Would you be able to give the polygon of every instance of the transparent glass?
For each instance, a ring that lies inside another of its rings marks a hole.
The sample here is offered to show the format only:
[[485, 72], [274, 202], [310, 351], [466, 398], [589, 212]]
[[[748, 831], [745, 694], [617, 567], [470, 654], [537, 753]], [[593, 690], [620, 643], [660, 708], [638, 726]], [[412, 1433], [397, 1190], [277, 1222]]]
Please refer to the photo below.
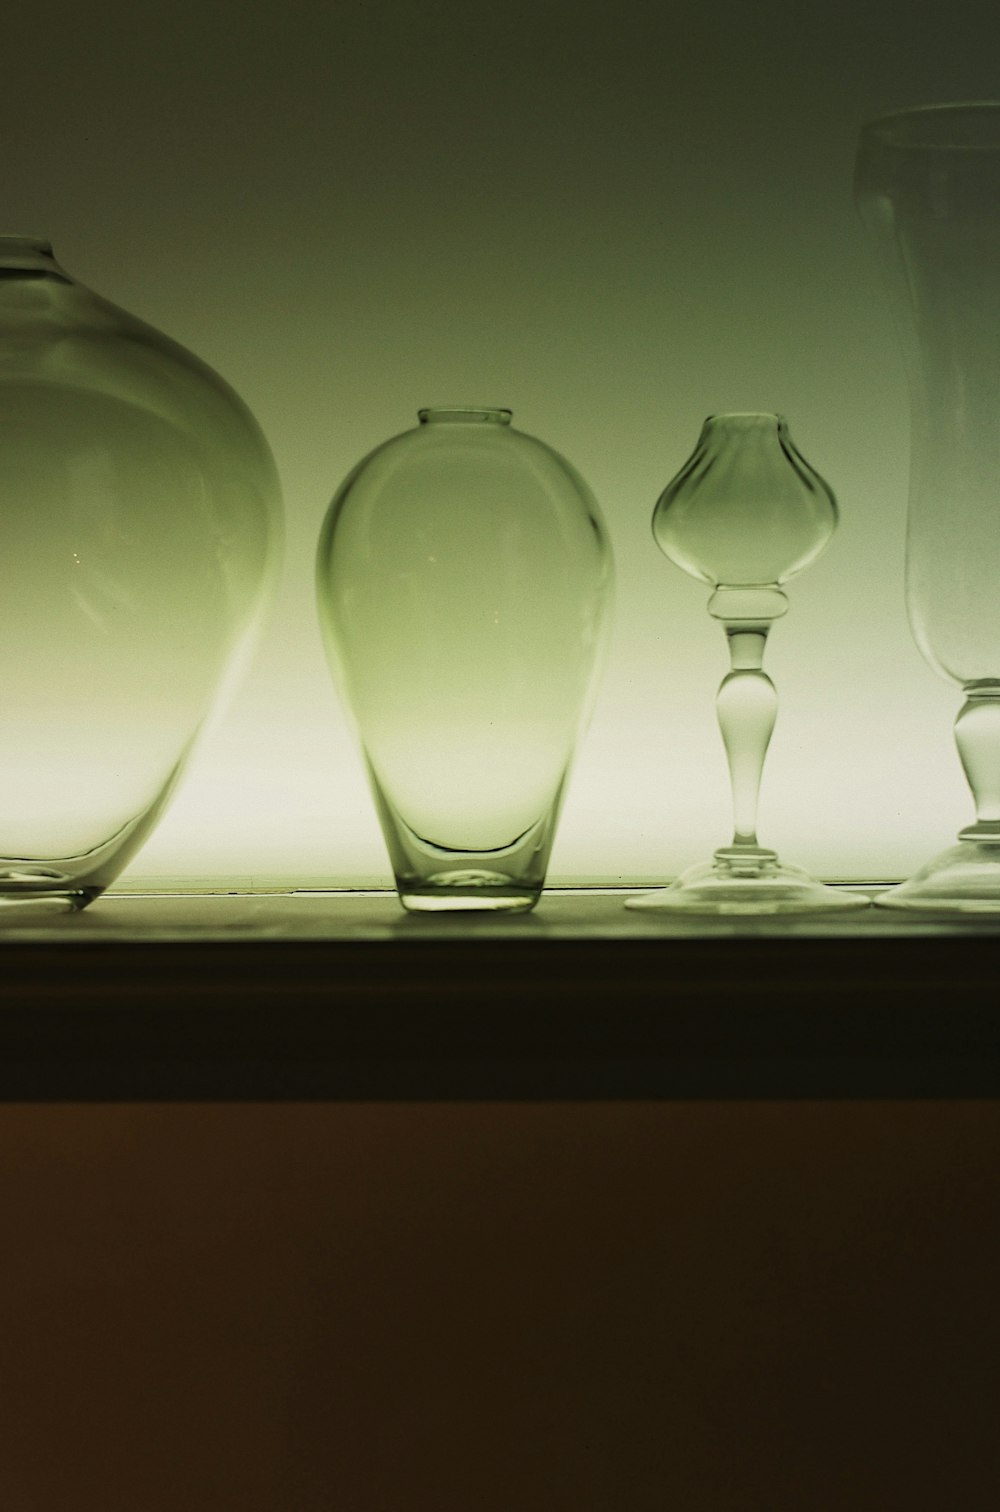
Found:
[[419, 411], [420, 425], [377, 448], [351, 472], [331, 504], [318, 545], [317, 586], [320, 619], [334, 678], [356, 723], [401, 902], [409, 909], [528, 909], [541, 892], [572, 757], [590, 701], [607, 625], [612, 585], [612, 554], [594, 497], [576, 471], [550, 447], [511, 428], [507, 409], [441, 407]]
[[856, 165], [855, 196], [884, 267], [905, 357], [911, 402], [911, 443], [906, 575], [908, 615], [917, 645], [932, 669], [963, 689], [965, 697], [955, 724], [956, 742], [975, 802], [976, 820], [961, 831], [957, 841], [900, 886], [878, 895], [878, 904], [897, 908], [1000, 913], [1000, 495], [1000, 103], [943, 104], [904, 112], [869, 123], [862, 131]]
[[56, 263], [49, 244], [37, 238], [1, 237], [0, 246], [0, 552], [5, 566], [0, 637], [0, 908], [78, 909], [100, 894], [134, 855], [161, 813], [244, 642], [275, 564], [280, 527], [279, 487], [270, 453], [255, 422], [227, 385], [188, 352], [82, 287]]
[[800, 868], [782, 864], [776, 852], [759, 844], [757, 836], [758, 797], [764, 761], [777, 715], [777, 693], [762, 664], [771, 623], [785, 614], [789, 605], [781, 585], [816, 559], [832, 537], [838, 518], [834, 493], [794, 447], [782, 416], [762, 412], [712, 415], [705, 422], [694, 453], [656, 502], [652, 529], [659, 548], [686, 573], [713, 585], [708, 610], [725, 631], [731, 665], [718, 690], [716, 707], [731, 777], [734, 824], [732, 843], [716, 850], [711, 860], [686, 870], [671, 886], [628, 899], [627, 906], [716, 914], [776, 914], [862, 906], [867, 899], [822, 884]]

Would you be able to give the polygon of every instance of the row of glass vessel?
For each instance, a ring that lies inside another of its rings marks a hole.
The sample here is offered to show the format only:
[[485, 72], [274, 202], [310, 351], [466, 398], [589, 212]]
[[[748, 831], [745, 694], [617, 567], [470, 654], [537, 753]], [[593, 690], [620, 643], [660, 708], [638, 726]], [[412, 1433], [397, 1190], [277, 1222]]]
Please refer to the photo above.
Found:
[[[0, 897], [7, 906], [81, 908], [98, 896], [132, 858], [165, 808], [211, 709], [237, 672], [276, 573], [282, 523], [278, 479], [267, 443], [246, 407], [217, 375], [174, 343], [91, 293], [65, 273], [43, 240], [0, 238], [0, 529], [7, 588], [0, 666], [4, 726], [0, 752]], [[513, 430], [507, 410], [448, 407], [423, 411], [417, 428], [384, 444], [352, 471], [332, 504], [320, 541], [317, 582], [321, 623], [335, 677], [356, 722], [401, 897], [408, 906], [531, 906], [541, 889], [574, 747], [588, 708], [612, 596], [612, 556], [597, 504], [577, 472], [546, 444]]]
[[[239, 668], [275, 575], [282, 523], [277, 474], [261, 430], [230, 388], [194, 356], [73, 281], [38, 238], [0, 237], [0, 526], [7, 604], [0, 644], [0, 907], [75, 910], [94, 900], [132, 859], [169, 801], [209, 712]], [[612, 555], [597, 503], [576, 470], [548, 445], [513, 428], [506, 409], [448, 405], [421, 411], [417, 427], [375, 449], [347, 477], [327, 513], [316, 562], [320, 619], [333, 675], [356, 726], [401, 900], [409, 909], [526, 909], [539, 897], [575, 747], [590, 707], [612, 598]], [[1000, 103], [928, 107], [875, 122], [864, 131], [857, 162], [857, 198], [889, 271], [911, 377], [914, 422], [907, 580], [911, 623], [924, 656], [966, 691], [956, 731], [977, 814], [956, 845], [882, 900], [912, 908], [1000, 912], [1000, 162]], [[755, 797], [778, 703], [762, 662], [769, 625], [788, 607], [783, 585], [822, 551], [837, 524], [833, 493], [796, 450], [779, 415], [712, 415], [689, 461], [660, 497], [653, 520], [657, 544], [677, 565], [711, 585], [710, 613], [724, 628], [732, 662], [717, 702], [733, 782], [734, 838], [702, 866], [636, 904], [708, 912], [779, 912], [862, 905], [866, 900], [817, 884], [757, 842]]]

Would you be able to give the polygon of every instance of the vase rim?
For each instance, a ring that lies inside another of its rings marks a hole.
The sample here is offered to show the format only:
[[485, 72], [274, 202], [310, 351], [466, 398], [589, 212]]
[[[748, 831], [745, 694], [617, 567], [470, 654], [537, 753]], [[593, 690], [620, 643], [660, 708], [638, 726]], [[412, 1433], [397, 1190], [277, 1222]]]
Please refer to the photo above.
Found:
[[749, 429], [759, 426], [776, 427], [781, 430], [787, 424], [782, 414], [773, 412], [739, 411], [741, 412], [716, 412], [708, 415], [704, 422], [705, 426], [715, 425], [724, 423], [743, 429]]
[[441, 423], [472, 423], [502, 425], [509, 425], [512, 417], [512, 410], [500, 407], [463, 405], [438, 405], [422, 408], [418, 412], [418, 418], [421, 425]]
[[0, 234], [0, 270], [15, 273], [19, 271], [34, 273], [46, 272], [65, 277], [55, 259], [51, 242], [46, 238], [32, 235]]
[[5, 253], [15, 251], [22, 248], [30, 252], [53, 256], [53, 251], [52, 245], [49, 239], [35, 235], [26, 235], [14, 233], [0, 233], [0, 251]]
[[861, 128], [862, 136], [879, 143], [881, 147], [902, 151], [940, 151], [979, 152], [1000, 151], [1000, 100], [944, 102], [909, 108], [867, 121]]

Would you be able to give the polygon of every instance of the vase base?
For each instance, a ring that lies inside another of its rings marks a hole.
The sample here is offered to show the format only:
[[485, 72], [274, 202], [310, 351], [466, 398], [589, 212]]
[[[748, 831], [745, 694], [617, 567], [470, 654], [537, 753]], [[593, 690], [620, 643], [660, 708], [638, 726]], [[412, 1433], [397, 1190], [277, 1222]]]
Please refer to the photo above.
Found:
[[764, 860], [756, 870], [745, 865], [736, 870], [718, 854], [713, 861], [699, 864], [687, 870], [670, 886], [626, 899], [626, 907], [633, 909], [665, 910], [705, 915], [762, 916], [781, 914], [803, 914], [829, 910], [867, 907], [870, 901], [866, 896], [824, 884], [797, 867], [781, 864], [773, 853], [761, 853], [773, 859]]
[[907, 880], [877, 895], [874, 901], [880, 907], [947, 914], [1000, 915], [1000, 844], [961, 839], [958, 844], [935, 856]]
[[56, 891], [46, 891], [22, 889], [15, 891], [5, 891], [0, 882], [0, 919], [55, 915], [78, 912], [87, 907], [102, 892], [102, 888]]
[[417, 882], [397, 878], [397, 890], [402, 907], [412, 912], [473, 911], [501, 911], [510, 912], [527, 911], [537, 903], [542, 888], [522, 885], [501, 873], [468, 869], [438, 874]]

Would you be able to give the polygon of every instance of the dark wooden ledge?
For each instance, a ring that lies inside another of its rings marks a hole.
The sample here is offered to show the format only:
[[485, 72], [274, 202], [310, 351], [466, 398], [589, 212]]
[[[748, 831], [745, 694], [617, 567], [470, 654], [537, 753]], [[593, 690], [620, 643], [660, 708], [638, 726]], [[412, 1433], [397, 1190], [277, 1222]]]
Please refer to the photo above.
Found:
[[392, 895], [107, 896], [85, 914], [43, 924], [5, 919], [0, 933], [0, 1099], [71, 1100], [990, 1098], [1000, 1095], [1000, 925], [903, 919], [874, 910], [794, 922], [681, 923], [623, 909], [623, 896], [585, 891], [546, 895], [533, 915], [405, 917]]

